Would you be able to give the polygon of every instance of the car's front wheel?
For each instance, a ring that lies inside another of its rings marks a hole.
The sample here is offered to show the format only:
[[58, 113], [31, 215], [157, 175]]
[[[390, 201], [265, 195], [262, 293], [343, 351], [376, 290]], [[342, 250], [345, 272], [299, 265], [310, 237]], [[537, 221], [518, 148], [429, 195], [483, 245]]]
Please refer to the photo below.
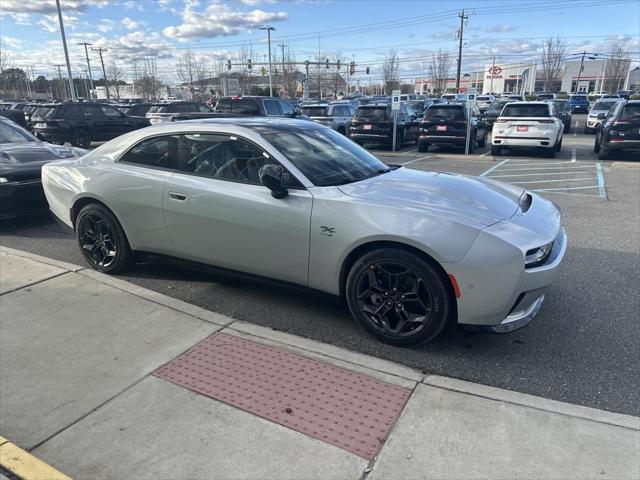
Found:
[[428, 262], [413, 253], [399, 249], [386, 248], [373, 251], [360, 258], [352, 267], [347, 278], [346, 287], [346, 297], [349, 308], [354, 318], [369, 332], [385, 343], [404, 346], [413, 345], [430, 341], [440, 333], [447, 323], [451, 314], [451, 295], [446, 283], [447, 279]]
[[90, 135], [88, 131], [84, 129], [80, 128], [79, 129], [75, 129], [72, 133], [70, 140], [71, 144], [76, 147], [85, 149], [89, 148], [92, 140]]
[[95, 269], [101, 272], [110, 274], [124, 271], [132, 262], [132, 253], [127, 238], [120, 224], [113, 214], [105, 207], [96, 203], [92, 203], [83, 207], [78, 214], [75, 225], [76, 235], [79, 246], [86, 261]]

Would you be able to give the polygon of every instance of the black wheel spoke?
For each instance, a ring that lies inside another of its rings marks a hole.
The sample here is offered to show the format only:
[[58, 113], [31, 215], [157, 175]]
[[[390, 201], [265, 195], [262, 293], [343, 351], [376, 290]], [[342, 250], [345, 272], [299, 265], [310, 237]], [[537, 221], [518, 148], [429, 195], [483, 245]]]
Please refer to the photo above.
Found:
[[98, 215], [90, 213], [83, 217], [79, 225], [79, 241], [86, 259], [95, 266], [103, 267], [107, 267], [116, 260], [117, 253], [117, 241], [115, 240], [114, 233], [110, 225], [105, 219]]

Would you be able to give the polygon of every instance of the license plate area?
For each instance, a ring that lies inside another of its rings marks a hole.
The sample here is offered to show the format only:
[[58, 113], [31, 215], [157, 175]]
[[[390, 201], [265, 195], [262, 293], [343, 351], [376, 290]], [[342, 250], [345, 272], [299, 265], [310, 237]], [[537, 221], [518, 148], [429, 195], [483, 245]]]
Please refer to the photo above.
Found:
[[520, 132], [527, 132], [529, 128], [528, 126], [517, 126], [517, 131]]
[[436, 131], [447, 131], [447, 125], [437, 125], [436, 127]]
[[363, 126], [363, 130], [370, 130], [372, 129], [372, 125], [370, 124], [366, 124], [364, 125]]

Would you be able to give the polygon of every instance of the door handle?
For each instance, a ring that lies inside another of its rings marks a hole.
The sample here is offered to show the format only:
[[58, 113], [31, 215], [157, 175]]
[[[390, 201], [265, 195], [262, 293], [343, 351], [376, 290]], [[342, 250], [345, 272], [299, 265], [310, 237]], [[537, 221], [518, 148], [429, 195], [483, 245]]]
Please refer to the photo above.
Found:
[[184, 201], [187, 199], [187, 195], [183, 193], [173, 192], [169, 192], [169, 197], [174, 200], [180, 201]]

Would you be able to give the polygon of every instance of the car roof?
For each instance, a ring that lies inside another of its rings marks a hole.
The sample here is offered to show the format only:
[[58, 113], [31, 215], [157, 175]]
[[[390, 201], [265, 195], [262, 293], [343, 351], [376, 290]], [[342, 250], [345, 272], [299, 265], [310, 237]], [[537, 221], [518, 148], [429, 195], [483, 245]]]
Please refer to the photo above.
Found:
[[287, 131], [297, 129], [318, 129], [324, 127], [314, 122], [308, 120], [278, 117], [229, 117], [225, 118], [210, 118], [182, 121], [177, 123], [185, 125], [196, 124], [203, 126], [212, 125], [233, 125], [264, 133], [267, 131]]

